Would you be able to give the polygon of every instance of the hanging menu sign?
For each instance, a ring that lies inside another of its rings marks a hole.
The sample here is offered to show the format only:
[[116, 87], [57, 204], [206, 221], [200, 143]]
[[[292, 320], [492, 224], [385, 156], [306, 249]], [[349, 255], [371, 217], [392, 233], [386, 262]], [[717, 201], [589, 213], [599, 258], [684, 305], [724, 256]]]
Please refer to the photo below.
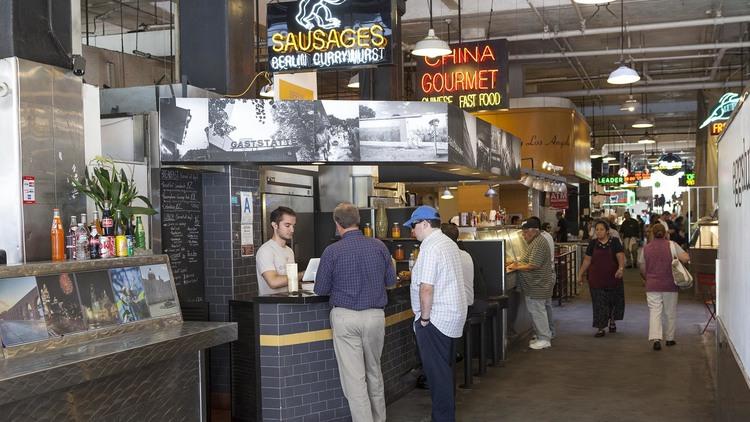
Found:
[[169, 256], [175, 283], [180, 302], [200, 302], [204, 300], [204, 270], [202, 224], [202, 178], [199, 172], [181, 169], [162, 169], [160, 181], [162, 229], [162, 251]]
[[392, 23], [393, 1], [383, 1], [375, 2], [368, 0], [297, 0], [299, 1], [267, 3], [268, 58], [269, 68], [272, 72], [296, 71], [307, 69], [329, 69], [390, 64], [392, 60]]
[[509, 107], [508, 88], [508, 53], [506, 40], [489, 40], [451, 45], [452, 53], [442, 57], [433, 58], [425, 57], [417, 61], [418, 97], [423, 101], [448, 102], [466, 111], [495, 110]]

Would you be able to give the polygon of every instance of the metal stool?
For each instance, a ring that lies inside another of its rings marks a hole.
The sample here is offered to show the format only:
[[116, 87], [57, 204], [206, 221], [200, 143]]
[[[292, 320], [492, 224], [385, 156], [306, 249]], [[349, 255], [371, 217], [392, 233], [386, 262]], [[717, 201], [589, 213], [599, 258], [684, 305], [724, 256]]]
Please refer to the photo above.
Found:
[[489, 322], [489, 338], [490, 354], [489, 359], [490, 361], [489, 366], [496, 366], [500, 361], [500, 346], [498, 342], [499, 338], [499, 333], [498, 333], [500, 321], [500, 305], [496, 302], [489, 302], [486, 314], [486, 318]]
[[479, 312], [468, 315], [465, 324], [463, 333], [464, 345], [464, 383], [460, 387], [466, 389], [471, 388], [473, 382], [472, 378], [473, 374], [473, 359], [474, 351], [473, 343], [474, 339], [473, 334], [473, 327], [478, 325], [480, 332], [479, 340], [480, 344], [479, 351], [479, 362], [478, 375], [486, 373], [486, 359], [485, 355], [486, 351], [485, 337], [484, 332], [486, 312]]

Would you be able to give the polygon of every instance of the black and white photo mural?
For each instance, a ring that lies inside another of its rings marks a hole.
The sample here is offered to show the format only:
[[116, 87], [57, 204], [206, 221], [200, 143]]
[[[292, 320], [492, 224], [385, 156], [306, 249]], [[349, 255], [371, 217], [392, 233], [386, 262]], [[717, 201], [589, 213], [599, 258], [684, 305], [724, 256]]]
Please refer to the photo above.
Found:
[[359, 103], [359, 136], [362, 162], [448, 162], [448, 124], [447, 105], [437, 103], [369, 101]]
[[437, 162], [457, 164], [500, 176], [518, 177], [520, 169], [520, 140], [513, 136], [457, 108], [444, 103], [419, 102], [326, 100], [320, 101], [280, 101], [268, 100], [167, 98], [160, 101], [161, 161], [166, 163], [193, 162], [230, 163], [237, 162], [308, 164], [317, 162], [338, 163], [415, 163]]

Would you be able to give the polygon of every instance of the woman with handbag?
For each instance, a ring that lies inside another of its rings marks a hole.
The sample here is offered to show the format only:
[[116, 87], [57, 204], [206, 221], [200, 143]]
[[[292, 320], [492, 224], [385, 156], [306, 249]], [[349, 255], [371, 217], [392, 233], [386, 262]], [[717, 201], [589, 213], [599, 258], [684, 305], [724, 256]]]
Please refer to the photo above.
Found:
[[[642, 254], [639, 258], [639, 267], [641, 275], [645, 280], [647, 301], [649, 309], [649, 341], [653, 342], [653, 350], [661, 350], [661, 341], [665, 338], [667, 347], [675, 345], [675, 333], [676, 313], [678, 297], [678, 287], [675, 282], [672, 269], [679, 264], [672, 262], [676, 259], [684, 263], [689, 262], [689, 255], [678, 245], [668, 239], [665, 227], [660, 224], [655, 224], [651, 227], [653, 238], [642, 250]], [[665, 319], [665, 328], [663, 333], [662, 319]]]
[[600, 220], [595, 223], [594, 230], [595, 237], [590, 241], [578, 274], [579, 284], [582, 284], [584, 273], [588, 272], [588, 278], [593, 310], [593, 327], [598, 329], [594, 337], [604, 337], [607, 326], [610, 332], [616, 332], [615, 320], [623, 320], [625, 306], [623, 277], [625, 258], [623, 246], [619, 239], [610, 235], [610, 228], [606, 221]]

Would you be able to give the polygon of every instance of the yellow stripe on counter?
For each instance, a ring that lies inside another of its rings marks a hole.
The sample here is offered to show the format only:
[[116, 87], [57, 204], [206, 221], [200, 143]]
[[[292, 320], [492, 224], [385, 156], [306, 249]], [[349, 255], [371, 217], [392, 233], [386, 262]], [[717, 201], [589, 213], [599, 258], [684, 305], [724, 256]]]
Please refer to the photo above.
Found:
[[[287, 346], [310, 343], [321, 341], [332, 340], [332, 329], [326, 329], [300, 333], [280, 335], [260, 335], [260, 346], [279, 347]], [[414, 315], [411, 310], [406, 310], [399, 313], [390, 315], [385, 318], [385, 326], [388, 327], [407, 320], [413, 319]]]
[[323, 341], [332, 339], [332, 329], [325, 329], [314, 331], [282, 335], [260, 335], [260, 345], [263, 346], [279, 347]]
[[394, 325], [403, 321], [413, 319], [414, 315], [413, 310], [409, 309], [396, 314], [393, 314], [385, 317], [385, 326], [388, 327]]

